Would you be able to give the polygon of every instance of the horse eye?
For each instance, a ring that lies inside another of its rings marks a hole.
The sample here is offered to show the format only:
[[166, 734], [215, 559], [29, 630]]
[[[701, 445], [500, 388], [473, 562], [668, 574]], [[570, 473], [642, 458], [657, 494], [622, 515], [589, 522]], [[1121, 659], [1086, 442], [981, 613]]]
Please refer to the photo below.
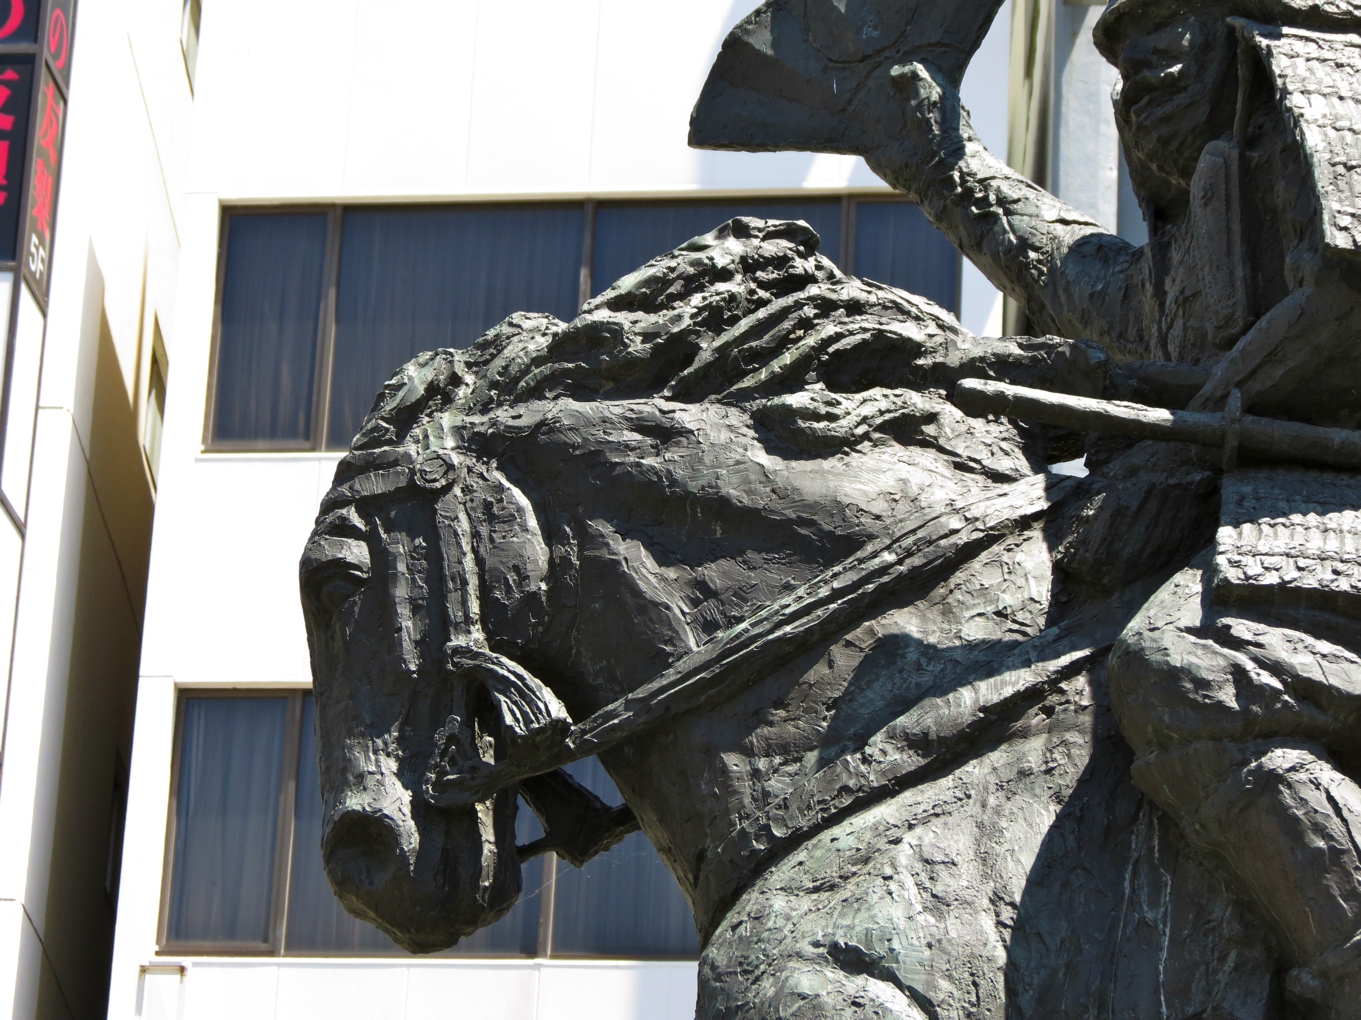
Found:
[[329, 572], [313, 584], [313, 596], [318, 605], [329, 614], [335, 613], [338, 609], [362, 590], [367, 581], [366, 577], [352, 570], [342, 569]]

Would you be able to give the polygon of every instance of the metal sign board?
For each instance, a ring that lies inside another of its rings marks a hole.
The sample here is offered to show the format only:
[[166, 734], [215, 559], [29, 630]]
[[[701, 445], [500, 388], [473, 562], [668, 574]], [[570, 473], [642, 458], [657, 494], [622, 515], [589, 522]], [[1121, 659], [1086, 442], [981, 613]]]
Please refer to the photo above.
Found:
[[0, 0], [0, 44], [34, 44], [37, 40], [38, 28], [41, 0]]
[[0, 261], [15, 260], [23, 200], [24, 168], [31, 105], [30, 100], [33, 82], [33, 58], [21, 57], [0, 58]]
[[21, 257], [24, 276], [36, 294], [45, 302], [48, 293], [52, 240], [66, 113], [66, 101], [44, 64], [37, 107], [37, 131], [31, 159], [29, 198]]
[[49, 0], [46, 15], [46, 27], [43, 34], [43, 46], [44, 54], [64, 94], [69, 94], [69, 75], [74, 22], [74, 0]]

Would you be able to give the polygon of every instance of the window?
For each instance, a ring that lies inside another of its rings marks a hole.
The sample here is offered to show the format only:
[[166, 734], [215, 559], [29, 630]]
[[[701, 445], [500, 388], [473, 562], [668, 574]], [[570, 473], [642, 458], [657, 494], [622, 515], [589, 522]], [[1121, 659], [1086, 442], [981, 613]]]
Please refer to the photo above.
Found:
[[214, 364], [204, 441], [208, 449], [346, 449], [383, 382], [413, 355], [440, 346], [464, 347], [514, 311], [542, 311], [570, 321], [584, 300], [653, 258], [737, 215], [805, 219], [822, 235], [822, 251], [848, 271], [925, 295], [954, 312], [959, 308], [960, 255], [914, 205], [896, 199], [841, 197], [820, 198], [559, 203], [324, 209], [272, 212], [237, 210], [224, 214]]
[[583, 220], [581, 206], [538, 205], [347, 212], [343, 221], [327, 424], [328, 446], [346, 447], [367, 413], [382, 382], [416, 353], [440, 347], [464, 347], [515, 310], [543, 310], [568, 319], [575, 313], [579, 299]]
[[180, 35], [183, 58], [191, 89], [194, 87], [199, 39], [201, 16], [201, 0], [184, 0]]
[[[260, 694], [206, 693], [180, 699], [160, 943], [165, 952], [337, 956], [405, 955], [385, 934], [348, 914], [334, 897], [324, 873], [320, 849], [322, 816], [310, 693], [297, 691]], [[508, 915], [445, 953], [451, 956], [537, 956], [694, 957], [699, 951], [690, 912], [678, 887], [643, 834], [634, 834], [580, 871], [548, 854], [524, 865], [524, 891]], [[573, 773], [599, 794], [619, 800], [617, 791], [596, 761], [574, 764]], [[522, 806], [517, 820], [518, 841], [523, 844], [543, 835], [532, 812]]]
[[280, 822], [287, 805], [284, 795], [284, 753], [293, 699], [286, 697], [186, 699], [182, 706], [180, 755], [174, 821], [173, 864], [164, 941], [185, 945], [219, 945], [241, 950], [265, 950], [275, 942], [274, 888], [281, 884]]
[[163, 340], [158, 321], [153, 321], [153, 348], [148, 373], [148, 385], [143, 436], [143, 447], [153, 484], [157, 482], [163, 432], [166, 388], [166, 359]]
[[821, 236], [821, 252], [842, 266], [842, 200], [838, 198], [819, 200], [762, 201], [758, 200], [620, 203], [600, 204], [596, 211], [592, 266], [592, 294], [599, 294], [614, 282], [654, 258], [736, 216], [747, 215], [770, 219], [794, 219], [807, 221]]
[[240, 215], [232, 217], [225, 240], [226, 257], [219, 314], [213, 437], [222, 445], [245, 440], [261, 446], [277, 445], [295, 448], [312, 443], [312, 402], [325, 275], [326, 213], [286, 215]]
[[959, 306], [960, 267], [958, 258], [946, 257], [953, 249], [935, 229], [916, 205], [899, 201], [862, 201], [857, 203], [854, 242], [854, 266], [858, 275], [919, 294], [956, 313]]

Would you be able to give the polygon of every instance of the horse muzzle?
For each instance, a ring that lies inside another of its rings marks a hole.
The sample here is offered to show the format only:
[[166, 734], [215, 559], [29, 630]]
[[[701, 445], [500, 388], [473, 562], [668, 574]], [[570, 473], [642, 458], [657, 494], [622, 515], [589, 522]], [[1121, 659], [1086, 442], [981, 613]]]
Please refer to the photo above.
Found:
[[343, 792], [328, 817], [322, 847], [324, 865], [334, 892], [350, 913], [375, 925], [411, 953], [428, 953], [442, 950], [506, 914], [520, 893], [520, 871], [515, 846], [515, 789], [475, 804], [453, 809], [439, 809], [411, 796], [392, 776], [378, 782], [369, 774], [358, 787]]

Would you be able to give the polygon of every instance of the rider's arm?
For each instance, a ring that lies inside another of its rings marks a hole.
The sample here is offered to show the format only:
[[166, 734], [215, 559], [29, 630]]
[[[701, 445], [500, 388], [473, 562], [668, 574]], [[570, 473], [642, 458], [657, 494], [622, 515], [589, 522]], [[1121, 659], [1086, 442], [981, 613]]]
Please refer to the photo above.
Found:
[[1033, 331], [1097, 340], [1121, 358], [1147, 358], [1150, 338], [1141, 313], [1147, 307], [1143, 293], [1150, 281], [1146, 249], [1137, 249], [1013, 170], [985, 148], [975, 134], [953, 88], [939, 85], [921, 65], [912, 64], [894, 70], [895, 87], [905, 101], [906, 132], [867, 158], [872, 168], [891, 185], [916, 199], [927, 216], [997, 287], [1024, 305]]

